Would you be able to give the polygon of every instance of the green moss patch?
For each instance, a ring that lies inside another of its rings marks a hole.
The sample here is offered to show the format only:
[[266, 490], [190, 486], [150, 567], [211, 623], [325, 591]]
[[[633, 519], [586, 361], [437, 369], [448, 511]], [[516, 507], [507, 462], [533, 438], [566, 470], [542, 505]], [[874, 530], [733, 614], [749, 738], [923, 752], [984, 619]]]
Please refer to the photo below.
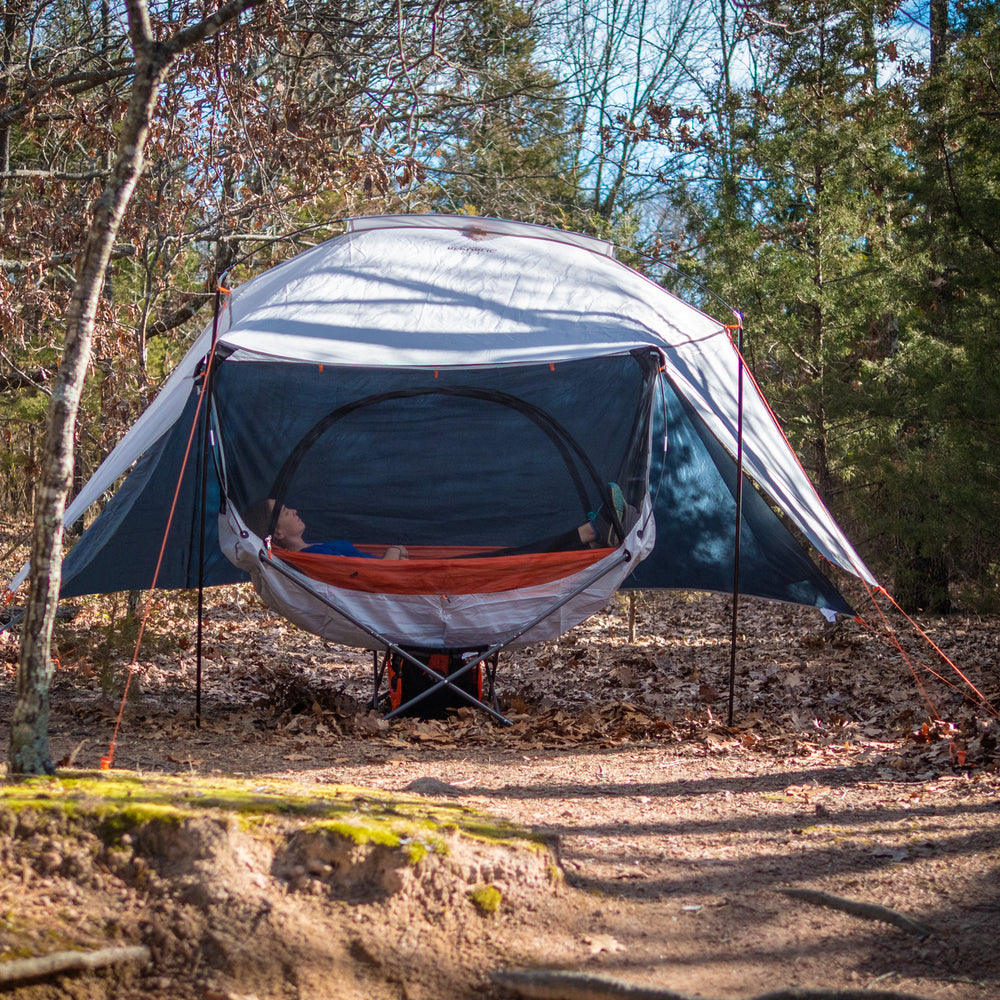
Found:
[[463, 836], [477, 841], [516, 848], [538, 849], [543, 840], [520, 828], [455, 803], [413, 798], [349, 786], [312, 786], [277, 780], [230, 779], [217, 777], [146, 775], [117, 771], [68, 771], [54, 778], [35, 778], [0, 786], [0, 810], [22, 816], [26, 810], [82, 821], [94, 827], [106, 844], [118, 844], [125, 834], [150, 822], [177, 824], [198, 816], [234, 817], [247, 831], [263, 830], [270, 820], [311, 831], [323, 831], [359, 844], [375, 844], [405, 848], [409, 862], [417, 863], [429, 853], [448, 854], [448, 836]]
[[322, 832], [336, 835], [360, 845], [365, 844], [373, 844], [397, 848], [401, 842], [401, 835], [389, 825], [377, 822], [367, 823], [357, 820], [335, 820], [331, 819], [309, 824], [305, 832]]
[[469, 898], [479, 913], [484, 916], [492, 915], [498, 911], [502, 902], [502, 893], [495, 886], [487, 885], [477, 887], [468, 893]]

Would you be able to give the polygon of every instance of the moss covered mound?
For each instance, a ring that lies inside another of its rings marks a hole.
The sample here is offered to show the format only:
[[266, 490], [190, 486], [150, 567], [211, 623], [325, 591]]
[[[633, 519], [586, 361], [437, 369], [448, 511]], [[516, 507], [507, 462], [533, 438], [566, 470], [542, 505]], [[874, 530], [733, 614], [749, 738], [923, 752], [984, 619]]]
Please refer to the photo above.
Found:
[[422, 871], [446, 871], [467, 886], [487, 884], [508, 872], [513, 880], [558, 882], [558, 869], [542, 837], [459, 804], [347, 786], [297, 784], [279, 780], [244, 780], [215, 777], [143, 775], [128, 772], [77, 771], [0, 786], [0, 832], [22, 841], [43, 831], [51, 835], [81, 833], [97, 838], [105, 851], [141, 856], [162, 875], [207, 883], [220, 880], [220, 873], [253, 870], [258, 878], [278, 879], [295, 890], [321, 892], [343, 899], [384, 898], [420, 881]]
[[[535, 910], [541, 899], [561, 894], [561, 873], [541, 837], [458, 803], [344, 786], [298, 784], [279, 780], [136, 774], [117, 771], [73, 772], [0, 786], [0, 895], [18, 899], [18, 907], [0, 915], [0, 960], [141, 944], [151, 950], [151, 966], [88, 980], [90, 986], [107, 984], [108, 994], [197, 999], [204, 976], [220, 976], [239, 993], [286, 997], [288, 976], [307, 984], [333, 975], [348, 982], [343, 997], [370, 997], [371, 980], [455, 978], [458, 957], [482, 947], [485, 923]], [[477, 962], [460, 975], [471, 982]], [[453, 955], [441, 968], [433, 955]]]

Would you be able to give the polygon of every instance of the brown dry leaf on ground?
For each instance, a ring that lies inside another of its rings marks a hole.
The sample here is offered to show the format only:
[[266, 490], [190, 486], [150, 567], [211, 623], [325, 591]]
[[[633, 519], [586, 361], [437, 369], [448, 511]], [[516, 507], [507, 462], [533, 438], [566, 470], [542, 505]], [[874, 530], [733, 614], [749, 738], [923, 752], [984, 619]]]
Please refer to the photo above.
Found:
[[[498, 862], [481, 881], [504, 888], [499, 909], [477, 909], [439, 872], [420, 889], [361, 903], [332, 903], [258, 867], [234, 881], [239, 864], [222, 851], [200, 861], [201, 892], [150, 856], [103, 867], [63, 835], [36, 830], [6, 843], [0, 869], [0, 949], [8, 948], [29, 923], [38, 952], [117, 941], [155, 944], [156, 964], [145, 971], [93, 974], [21, 989], [23, 997], [316, 997], [459, 998], [508, 996], [488, 973], [512, 965], [583, 971], [706, 997], [744, 998], [787, 987], [890, 991], [951, 1000], [1000, 997], [1000, 879], [1000, 781], [996, 719], [951, 675], [945, 685], [923, 669], [947, 670], [913, 631], [899, 632], [908, 657], [854, 620], [828, 625], [815, 611], [744, 601], [740, 611], [733, 726], [728, 725], [730, 618], [725, 598], [691, 594], [638, 596], [636, 641], [629, 643], [626, 597], [560, 639], [502, 655], [497, 685], [509, 728], [465, 707], [445, 720], [384, 720], [370, 710], [372, 655], [326, 643], [269, 614], [246, 587], [212, 593], [205, 624], [201, 724], [195, 727], [194, 595], [155, 595], [116, 745], [115, 767], [140, 773], [222, 774], [424, 795], [505, 818], [545, 836], [566, 879], [561, 886], [514, 893], [518, 873]], [[93, 599], [57, 631], [60, 664], [53, 690], [52, 753], [77, 767], [94, 768], [111, 740], [135, 633], [111, 599]], [[995, 701], [1000, 633], [996, 620], [955, 617], [923, 623], [930, 637]], [[781, 892], [791, 888], [887, 908], [933, 930], [929, 936]], [[17, 640], [0, 632], [4, 708], [12, 697]]]

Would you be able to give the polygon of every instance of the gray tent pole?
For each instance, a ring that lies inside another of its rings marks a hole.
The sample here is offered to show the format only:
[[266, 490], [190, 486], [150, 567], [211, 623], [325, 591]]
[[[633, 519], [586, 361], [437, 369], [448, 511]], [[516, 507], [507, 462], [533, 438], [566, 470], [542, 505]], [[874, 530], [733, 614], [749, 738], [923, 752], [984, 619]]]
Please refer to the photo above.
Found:
[[732, 727], [734, 723], [735, 682], [738, 630], [739, 590], [741, 539], [743, 496], [743, 400], [744, 378], [743, 337], [742, 317], [737, 314], [738, 322], [735, 327], [737, 335], [738, 374], [737, 413], [736, 500], [732, 615], [728, 715], [728, 726]]

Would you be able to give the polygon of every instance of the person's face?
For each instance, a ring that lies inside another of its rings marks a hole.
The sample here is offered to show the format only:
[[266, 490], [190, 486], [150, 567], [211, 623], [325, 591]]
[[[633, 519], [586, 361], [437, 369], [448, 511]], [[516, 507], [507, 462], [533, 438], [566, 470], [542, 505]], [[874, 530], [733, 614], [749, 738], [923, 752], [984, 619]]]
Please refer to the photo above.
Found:
[[[296, 538], [303, 532], [305, 525], [295, 509], [283, 505], [279, 513], [274, 533], [274, 539], [287, 538]], [[273, 514], [274, 502], [269, 503], [269, 512]]]

